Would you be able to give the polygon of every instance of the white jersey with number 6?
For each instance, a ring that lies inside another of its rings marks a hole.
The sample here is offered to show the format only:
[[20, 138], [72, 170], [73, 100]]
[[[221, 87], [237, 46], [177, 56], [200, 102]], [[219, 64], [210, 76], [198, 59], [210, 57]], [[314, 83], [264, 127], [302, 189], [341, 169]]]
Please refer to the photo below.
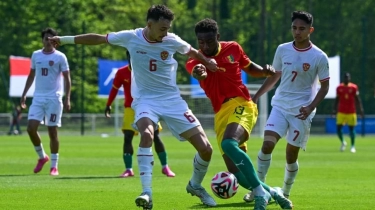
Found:
[[62, 72], [69, 71], [69, 67], [68, 62], [66, 56], [61, 51], [55, 50], [49, 53], [43, 52], [42, 49], [33, 52], [31, 59], [31, 70], [35, 70], [35, 86], [34, 97], [43, 98], [62, 98], [63, 92], [63, 87]]
[[273, 65], [276, 71], [281, 71], [281, 80], [275, 94], [272, 99], [271, 105], [292, 114], [299, 114], [299, 110], [302, 106], [306, 106], [310, 104], [316, 95], [318, 90], [318, 78], [320, 82], [329, 80], [329, 64], [327, 55], [320, 49], [311, 43], [309, 47], [305, 49], [297, 49], [292, 42], [279, 45], [274, 56]]
[[181, 99], [179, 89], [176, 83], [176, 74], [178, 63], [172, 56], [177, 52], [184, 54], [188, 53], [192, 46], [173, 33], [168, 33], [166, 37], [163, 38], [162, 42], [151, 41], [147, 39], [144, 33], [144, 28], [139, 28], [134, 30], [126, 30], [118, 32], [112, 32], [107, 35], [107, 41], [111, 44], [121, 46], [127, 48], [131, 56], [132, 73], [131, 90], [132, 97], [136, 100], [140, 99], [145, 100], [168, 101], [169, 100]]

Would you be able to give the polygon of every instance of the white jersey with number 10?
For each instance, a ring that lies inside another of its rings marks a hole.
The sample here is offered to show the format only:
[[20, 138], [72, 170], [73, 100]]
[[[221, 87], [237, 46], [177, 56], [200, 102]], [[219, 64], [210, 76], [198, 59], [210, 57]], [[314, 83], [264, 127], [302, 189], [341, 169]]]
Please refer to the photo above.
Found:
[[176, 83], [176, 74], [178, 63], [172, 56], [177, 52], [184, 54], [188, 53], [192, 47], [175, 34], [171, 33], [164, 37], [162, 42], [151, 41], [147, 39], [144, 33], [144, 28], [139, 28], [134, 30], [126, 30], [118, 32], [109, 33], [107, 36], [108, 43], [120, 46], [127, 48], [131, 56], [132, 74], [131, 93], [134, 100], [149, 100], [164, 101], [177, 99], [181, 99], [179, 89]]
[[299, 114], [299, 108], [310, 104], [316, 95], [318, 90], [318, 78], [320, 82], [329, 80], [329, 64], [327, 55], [319, 48], [311, 43], [309, 47], [305, 49], [297, 49], [292, 42], [279, 45], [276, 51], [273, 63], [273, 65], [276, 71], [281, 71], [281, 81], [272, 100], [271, 105], [279, 108], [292, 114]]

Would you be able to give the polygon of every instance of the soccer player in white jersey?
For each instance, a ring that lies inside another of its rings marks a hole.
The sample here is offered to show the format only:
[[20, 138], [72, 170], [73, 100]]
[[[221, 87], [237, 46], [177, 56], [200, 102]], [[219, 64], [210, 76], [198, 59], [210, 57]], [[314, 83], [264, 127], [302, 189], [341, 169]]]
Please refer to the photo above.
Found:
[[[312, 119], [314, 116], [318, 105], [325, 97], [329, 88], [329, 68], [327, 55], [310, 41], [310, 34], [315, 30], [312, 26], [313, 22], [313, 16], [305, 11], [294, 11], [291, 18], [292, 22], [292, 26], [291, 30], [295, 41], [279, 45], [274, 56], [273, 65], [277, 73], [271, 77], [267, 78], [262, 86], [254, 96], [252, 100], [257, 101], [259, 97], [271, 89], [281, 77], [281, 81], [272, 100], [271, 104], [273, 108], [267, 121], [264, 134], [264, 139], [262, 147], [258, 154], [258, 176], [264, 183], [271, 161], [271, 154], [280, 138], [286, 135], [287, 144], [286, 149], [286, 164], [283, 188], [278, 190], [282, 191], [286, 197], [289, 197], [291, 188], [297, 175], [299, 167], [298, 162], [299, 149], [305, 150], [309, 135]], [[249, 199], [250, 195], [246, 194], [244, 200]], [[318, 79], [320, 82], [320, 88], [318, 92]]]
[[[50, 175], [54, 176], [58, 175], [59, 144], [57, 128], [61, 126], [61, 119], [63, 108], [64, 107], [66, 111], [70, 111], [70, 98], [71, 82], [68, 62], [66, 56], [61, 52], [55, 49], [48, 37], [52, 37], [57, 35], [57, 32], [51, 28], [46, 28], [41, 34], [43, 45], [43, 49], [34, 51], [31, 58], [31, 70], [27, 79], [21, 99], [21, 107], [26, 109], [26, 95], [35, 78], [35, 91], [33, 95], [32, 103], [29, 109], [28, 118], [28, 124], [27, 131], [32, 142], [39, 157], [38, 162], [34, 170], [34, 174], [41, 171], [45, 163], [49, 161], [49, 157], [45, 152], [38, 131], [38, 127], [43, 120], [48, 129], [48, 133], [50, 138], [51, 162]], [[62, 76], [64, 77], [65, 85], [65, 97], [64, 106], [62, 101], [64, 84], [63, 84]]]
[[142, 194], [135, 199], [136, 205], [151, 210], [153, 205], [151, 186], [153, 162], [152, 144], [158, 121], [163, 120], [175, 136], [181, 140], [186, 139], [198, 150], [193, 162], [193, 174], [186, 188], [187, 192], [200, 198], [203, 203], [210, 206], [216, 206], [216, 202], [205, 190], [201, 184], [206, 173], [212, 154], [212, 147], [199, 122], [180, 95], [179, 89], [176, 83], [176, 74], [178, 63], [172, 56], [177, 52], [199, 60], [211, 71], [217, 71], [216, 61], [211, 58], [206, 58], [189, 44], [173, 33], [168, 33], [174, 18], [173, 12], [164, 5], [152, 5], [147, 12], [147, 27], [111, 33], [106, 35], [92, 34], [87, 34], [75, 36], [55, 37], [49, 39], [58, 44], [78, 44], [95, 45], [109, 43], [127, 48], [131, 56], [132, 73], [131, 92], [133, 99], [132, 107], [135, 111], [135, 125], [141, 136], [137, 156], [142, 188]]

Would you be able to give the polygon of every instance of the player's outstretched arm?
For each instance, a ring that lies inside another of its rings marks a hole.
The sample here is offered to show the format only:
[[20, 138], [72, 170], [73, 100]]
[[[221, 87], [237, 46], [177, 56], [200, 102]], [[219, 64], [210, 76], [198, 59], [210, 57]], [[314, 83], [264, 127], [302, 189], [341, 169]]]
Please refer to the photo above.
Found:
[[206, 68], [213, 72], [217, 71], [217, 64], [215, 60], [211, 58], [206, 58], [204, 55], [194, 48], [191, 48], [191, 49], [186, 55], [201, 62]]
[[58, 36], [50, 37], [49, 39], [55, 47], [62, 45], [69, 44], [75, 44], [92, 45], [96, 45], [103, 44], [107, 43], [106, 36], [107, 35], [103, 35], [90, 33], [91, 34], [85, 34], [73, 36]]
[[242, 69], [245, 71], [245, 72], [253, 77], [267, 77], [271, 76], [275, 74], [275, 70], [272, 65], [267, 64], [263, 67], [253, 62], [250, 65]]
[[260, 88], [255, 94], [252, 98], [252, 99], [256, 104], [258, 100], [264, 93], [265, 93], [272, 89], [276, 83], [277, 83], [281, 76], [281, 72], [276, 72], [273, 76], [269, 77], [266, 78], [264, 82]]

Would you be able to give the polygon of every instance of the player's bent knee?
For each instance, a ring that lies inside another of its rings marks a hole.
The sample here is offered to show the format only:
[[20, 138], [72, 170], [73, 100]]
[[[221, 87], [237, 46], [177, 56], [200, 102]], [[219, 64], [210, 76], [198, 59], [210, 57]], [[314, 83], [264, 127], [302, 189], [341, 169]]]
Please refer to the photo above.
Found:
[[262, 147], [262, 151], [264, 154], [268, 154], [272, 153], [273, 150], [277, 142], [277, 141], [276, 137], [270, 136], [266, 136], [265, 135], [264, 140]]

